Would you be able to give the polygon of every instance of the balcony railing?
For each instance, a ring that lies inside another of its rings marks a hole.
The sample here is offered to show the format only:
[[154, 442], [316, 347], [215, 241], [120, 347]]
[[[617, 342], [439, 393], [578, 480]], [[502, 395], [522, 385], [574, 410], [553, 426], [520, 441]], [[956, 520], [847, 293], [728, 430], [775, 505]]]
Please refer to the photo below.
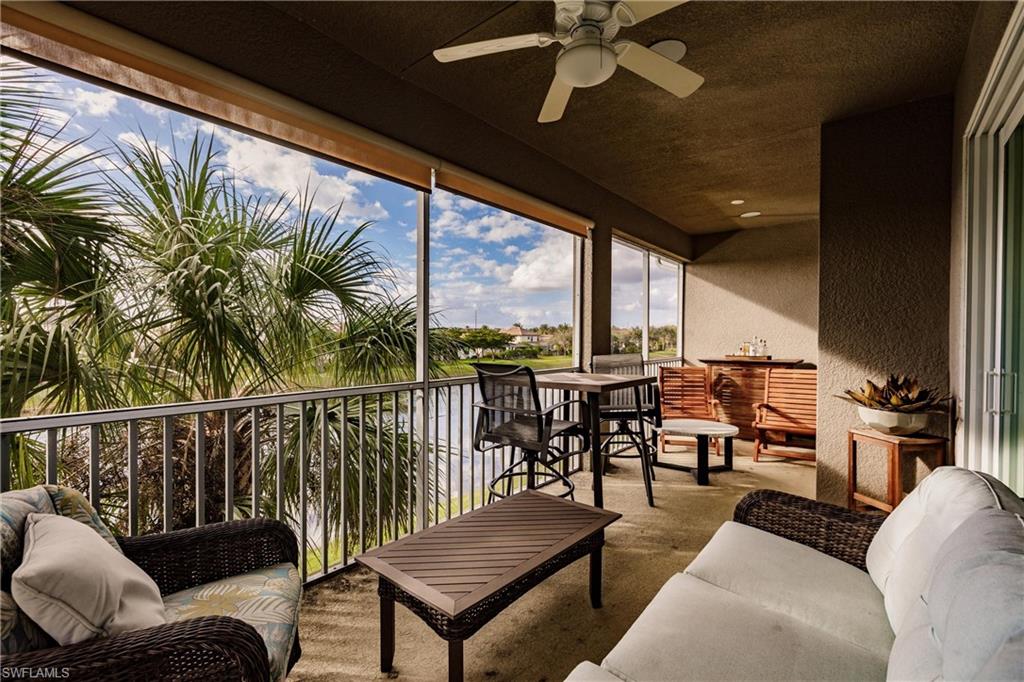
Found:
[[[169, 530], [236, 518], [271, 516], [291, 524], [300, 540], [303, 580], [314, 581], [352, 564], [354, 555], [398, 538], [419, 527], [444, 521], [488, 503], [486, 483], [512, 461], [509, 448], [480, 453], [472, 449], [473, 404], [478, 398], [475, 376], [464, 376], [420, 382], [306, 391], [273, 395], [0, 420], [0, 489], [45, 483], [70, 485], [87, 492], [90, 502], [117, 533], [126, 535]], [[652, 375], [661, 366], [679, 366], [680, 358], [658, 358], [647, 363]], [[561, 392], [543, 388], [540, 399], [549, 405], [565, 399]], [[581, 470], [584, 462], [578, 456], [564, 464], [567, 475]]]

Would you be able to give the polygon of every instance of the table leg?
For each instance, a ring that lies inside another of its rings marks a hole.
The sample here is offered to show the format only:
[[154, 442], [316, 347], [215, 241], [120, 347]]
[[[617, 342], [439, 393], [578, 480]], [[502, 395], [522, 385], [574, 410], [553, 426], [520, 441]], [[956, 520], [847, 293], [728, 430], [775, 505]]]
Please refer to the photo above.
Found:
[[450, 640], [448, 643], [448, 678], [449, 682], [463, 682], [464, 677], [463, 658], [463, 640]]
[[[589, 588], [591, 604], [593, 608], [602, 608], [602, 556], [603, 543], [590, 552], [590, 567]], [[601, 539], [603, 540], [603, 531], [600, 531]]]
[[395, 646], [395, 604], [393, 599], [381, 597], [380, 602], [380, 658], [381, 672], [387, 673], [392, 669]]
[[725, 441], [724, 448], [724, 461], [726, 469], [730, 471], [733, 469], [733, 437], [728, 437], [723, 440]]
[[603, 509], [603, 458], [601, 452], [601, 430], [600, 397], [598, 393], [588, 393], [587, 398], [591, 431], [591, 461], [593, 476], [593, 506]]
[[709, 485], [709, 460], [709, 437], [706, 435], [697, 435], [697, 465], [696, 478], [698, 485]]
[[855, 502], [854, 495], [856, 491], [857, 469], [857, 442], [852, 432], [848, 432], [848, 467], [847, 496], [847, 505], [849, 509], [855, 510]]

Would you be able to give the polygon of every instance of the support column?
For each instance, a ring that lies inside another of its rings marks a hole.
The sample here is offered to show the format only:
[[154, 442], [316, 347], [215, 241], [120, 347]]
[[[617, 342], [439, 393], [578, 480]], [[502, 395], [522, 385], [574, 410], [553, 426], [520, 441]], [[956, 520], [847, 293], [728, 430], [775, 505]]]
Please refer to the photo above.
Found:
[[416, 331], [417, 335], [416, 352], [416, 381], [421, 385], [416, 394], [416, 415], [414, 427], [419, 445], [416, 477], [416, 492], [417, 530], [428, 528], [428, 486], [429, 472], [428, 465], [430, 388], [429, 371], [429, 228], [430, 194], [420, 191], [417, 196], [417, 271], [416, 275], [417, 293]]
[[598, 224], [590, 230], [589, 236], [585, 243], [584, 253], [582, 338], [583, 348], [581, 362], [583, 369], [589, 369], [592, 356], [611, 353], [611, 306], [612, 232], [610, 227]]

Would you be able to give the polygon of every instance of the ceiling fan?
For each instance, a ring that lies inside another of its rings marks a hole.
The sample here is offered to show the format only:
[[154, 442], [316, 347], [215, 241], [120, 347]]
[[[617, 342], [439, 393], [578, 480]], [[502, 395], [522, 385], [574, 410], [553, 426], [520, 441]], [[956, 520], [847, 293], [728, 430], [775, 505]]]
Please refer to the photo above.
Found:
[[554, 0], [556, 7], [553, 33], [536, 33], [506, 37], [438, 49], [433, 54], [440, 62], [448, 62], [529, 47], [545, 47], [558, 42], [562, 46], [555, 63], [556, 74], [549, 89], [538, 119], [540, 123], [554, 122], [562, 117], [573, 89], [591, 87], [606, 81], [620, 65], [681, 98], [690, 95], [703, 84], [704, 78], [661, 53], [628, 40], [613, 41], [621, 28], [632, 26], [681, 4], [687, 0], [625, 0], [614, 2], [595, 0]]

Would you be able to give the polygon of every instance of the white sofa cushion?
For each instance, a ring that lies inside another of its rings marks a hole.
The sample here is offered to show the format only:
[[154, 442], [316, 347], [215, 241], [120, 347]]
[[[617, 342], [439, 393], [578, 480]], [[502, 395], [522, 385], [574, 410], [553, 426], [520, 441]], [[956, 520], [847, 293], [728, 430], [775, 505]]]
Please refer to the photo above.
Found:
[[926, 588], [939, 547], [957, 527], [976, 511], [983, 509], [1006, 509], [1024, 515], [1024, 503], [1003, 484], [990, 476], [958, 467], [940, 467], [924, 479], [887, 518], [870, 544], [866, 558], [867, 571], [883, 595], [888, 618], [894, 632], [899, 632], [908, 609]]
[[691, 575], [677, 574], [668, 581], [604, 660], [601, 666], [626, 681], [753, 680], [880, 680], [885, 678], [886, 658], [783, 613], [765, 608], [748, 598], [728, 591]]
[[764, 607], [793, 617], [809, 625], [821, 628], [830, 634], [858, 645], [884, 658], [888, 656], [894, 637], [887, 620], [882, 596], [867, 573], [851, 565], [801, 544], [743, 524], [726, 521], [684, 572], [754, 601]]
[[578, 665], [570, 673], [565, 682], [622, 682], [621, 678], [616, 676], [607, 670], [589, 661], [584, 661]]
[[896, 638], [889, 661], [888, 680], [902, 682], [932, 682], [936, 680], [1015, 680], [1024, 678], [1024, 522], [1019, 515], [1000, 510], [989, 509], [976, 512], [949, 537], [937, 553], [936, 568], [926, 593], [915, 599]]
[[92, 528], [71, 518], [50, 514], [31, 513], [26, 520], [23, 560], [12, 576], [12, 595], [18, 606], [59, 644], [68, 645], [94, 638], [165, 624], [164, 605], [157, 585], [144, 571], [110, 545]]

